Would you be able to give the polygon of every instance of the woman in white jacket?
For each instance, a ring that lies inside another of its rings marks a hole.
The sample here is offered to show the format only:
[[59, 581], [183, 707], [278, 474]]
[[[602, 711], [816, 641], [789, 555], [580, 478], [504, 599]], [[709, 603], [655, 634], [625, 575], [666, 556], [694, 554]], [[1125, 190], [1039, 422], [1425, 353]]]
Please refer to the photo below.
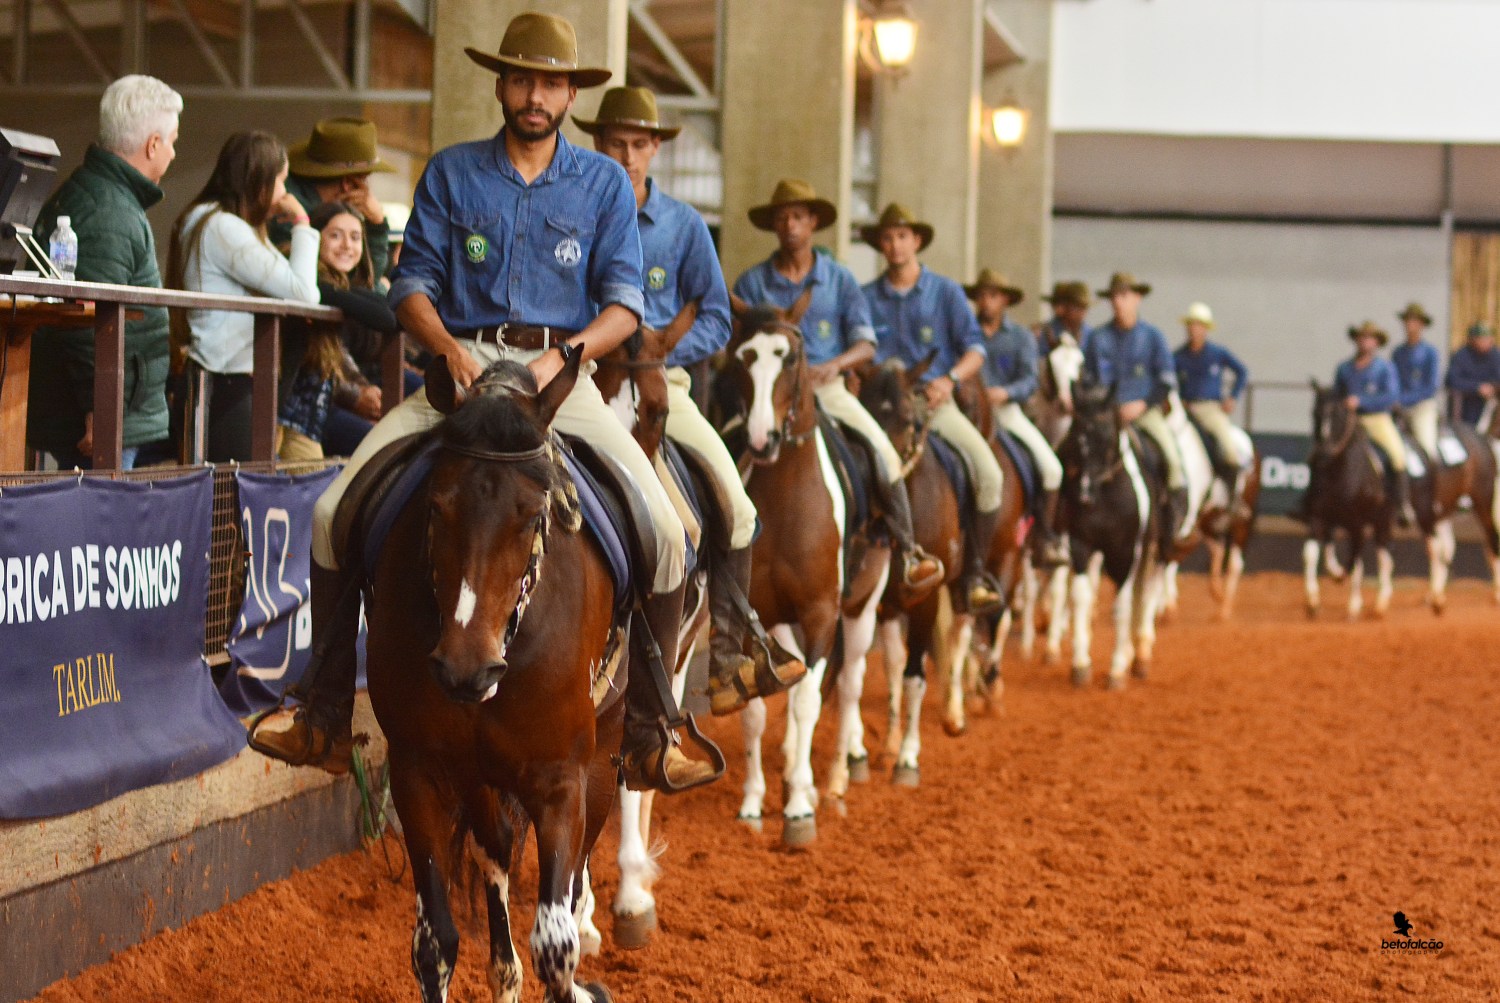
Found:
[[[297, 200], [284, 189], [288, 170], [286, 150], [277, 137], [260, 131], [234, 134], [225, 142], [210, 180], [175, 223], [171, 238], [168, 275], [171, 286], [208, 294], [257, 295], [309, 303], [318, 303], [317, 266], [320, 239]], [[184, 318], [174, 317], [174, 334], [187, 353], [188, 387], [196, 386], [194, 367], [206, 373], [206, 458], [212, 462], [250, 459], [254, 316], [240, 311], [189, 310]], [[289, 259], [267, 242], [266, 220], [275, 212], [294, 222]], [[187, 400], [189, 416], [196, 402]]]

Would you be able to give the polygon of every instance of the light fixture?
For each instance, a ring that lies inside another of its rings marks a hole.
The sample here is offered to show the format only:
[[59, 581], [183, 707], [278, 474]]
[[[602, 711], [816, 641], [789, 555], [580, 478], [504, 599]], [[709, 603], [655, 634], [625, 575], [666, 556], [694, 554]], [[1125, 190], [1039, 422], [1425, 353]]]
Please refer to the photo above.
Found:
[[879, 0], [873, 6], [863, 5], [868, 12], [861, 16], [861, 55], [870, 69], [899, 75], [907, 69], [915, 53], [918, 26], [905, 3], [900, 0]]
[[1013, 97], [1008, 96], [1003, 103], [990, 112], [990, 126], [995, 142], [1003, 149], [1009, 150], [1014, 149], [1022, 143], [1026, 133], [1028, 113], [1019, 106]]

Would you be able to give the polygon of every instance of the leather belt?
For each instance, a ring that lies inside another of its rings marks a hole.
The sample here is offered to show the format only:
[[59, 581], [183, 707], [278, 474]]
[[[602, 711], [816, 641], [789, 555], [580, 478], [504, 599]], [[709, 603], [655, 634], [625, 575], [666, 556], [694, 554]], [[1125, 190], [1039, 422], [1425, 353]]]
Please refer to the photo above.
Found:
[[544, 350], [575, 335], [577, 331], [558, 327], [517, 323], [505, 323], [500, 325], [472, 330], [458, 336], [464, 340], [501, 345], [523, 350]]

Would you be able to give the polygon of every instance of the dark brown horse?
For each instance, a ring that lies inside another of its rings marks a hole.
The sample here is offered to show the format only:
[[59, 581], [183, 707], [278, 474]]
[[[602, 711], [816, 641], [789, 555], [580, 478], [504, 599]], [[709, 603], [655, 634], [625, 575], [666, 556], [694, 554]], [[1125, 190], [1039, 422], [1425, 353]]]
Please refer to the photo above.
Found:
[[528, 368], [505, 360], [490, 367], [467, 395], [456, 389], [441, 358], [429, 371], [428, 398], [449, 416], [432, 433], [439, 444], [427, 483], [399, 513], [374, 567], [367, 596], [369, 695], [389, 745], [392, 792], [409, 851], [418, 901], [411, 959], [424, 1003], [445, 1000], [459, 944], [447, 896], [466, 832], [472, 835], [486, 880], [491, 942], [489, 976], [496, 999], [520, 999], [521, 968], [513, 947], [508, 911], [508, 872], [528, 820], [535, 830], [539, 872], [538, 903], [531, 938], [532, 965], [549, 1001], [608, 1000], [602, 986], [577, 987], [573, 978], [579, 958], [578, 907], [589, 853], [614, 801], [624, 703], [615, 699], [597, 719], [593, 691], [608, 687], [599, 669], [615, 664], [627, 647], [614, 620], [613, 584], [603, 554], [579, 526], [566, 472], [548, 445], [549, 423], [579, 376], [577, 356], [540, 394]]
[[1447, 430], [1440, 436], [1438, 457], [1426, 457], [1424, 476], [1412, 478], [1412, 499], [1419, 526], [1425, 538], [1429, 562], [1429, 588], [1426, 600], [1436, 615], [1446, 609], [1446, 587], [1457, 547], [1452, 521], [1466, 498], [1481, 531], [1481, 543], [1493, 572], [1497, 601], [1500, 597], [1500, 517], [1497, 511], [1497, 456], [1487, 440], [1467, 424], [1453, 421], [1450, 434], [1462, 447], [1464, 457], [1460, 463], [1443, 463]]

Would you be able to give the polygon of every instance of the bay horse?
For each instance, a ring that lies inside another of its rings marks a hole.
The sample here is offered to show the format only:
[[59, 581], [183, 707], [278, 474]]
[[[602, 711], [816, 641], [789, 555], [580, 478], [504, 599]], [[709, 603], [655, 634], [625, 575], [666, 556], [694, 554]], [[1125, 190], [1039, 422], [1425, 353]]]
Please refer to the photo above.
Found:
[[528, 368], [510, 361], [495, 362], [467, 392], [458, 389], [441, 357], [429, 369], [426, 394], [447, 417], [430, 433], [437, 446], [425, 485], [401, 506], [367, 581], [368, 691], [375, 713], [388, 742], [392, 795], [410, 857], [418, 902], [411, 960], [424, 1003], [445, 1000], [460, 941], [447, 893], [466, 832], [485, 880], [490, 932], [489, 979], [495, 1000], [520, 1000], [522, 973], [511, 940], [508, 906], [509, 871], [528, 823], [534, 827], [538, 859], [538, 901], [531, 937], [532, 965], [549, 1001], [609, 1000], [606, 988], [574, 984], [580, 944], [576, 914], [589, 853], [613, 804], [623, 723], [624, 700], [605, 701], [597, 719], [593, 696], [600, 667], [615, 664], [627, 647], [615, 618], [614, 587], [606, 560], [593, 539], [580, 531], [570, 478], [549, 444], [549, 425], [580, 374], [578, 355], [540, 393]]
[[1079, 384], [1074, 390], [1074, 419], [1058, 451], [1064, 470], [1061, 504], [1069, 532], [1073, 637], [1072, 680], [1075, 686], [1087, 686], [1092, 673], [1091, 632], [1099, 569], [1117, 586], [1114, 604], [1115, 641], [1108, 679], [1109, 690], [1124, 689], [1127, 670], [1145, 679], [1154, 650], [1156, 609], [1162, 580], [1157, 562], [1164, 467], [1159, 456], [1149, 463], [1144, 451], [1157, 448], [1149, 439], [1123, 426], [1112, 389]]
[[[1492, 571], [1496, 599], [1500, 600], [1500, 499], [1497, 495], [1497, 465], [1500, 455], [1483, 436], [1465, 423], [1455, 421], [1440, 431], [1438, 457], [1424, 457], [1426, 470], [1423, 476], [1412, 478], [1413, 503], [1419, 526], [1424, 536], [1429, 560], [1429, 586], [1426, 601], [1436, 615], [1446, 610], [1446, 588], [1456, 549], [1452, 520], [1459, 511], [1462, 500], [1467, 499], [1481, 532], [1481, 543]], [[1460, 463], [1445, 463], [1443, 454], [1449, 447], [1449, 433], [1462, 447], [1464, 458]]]

